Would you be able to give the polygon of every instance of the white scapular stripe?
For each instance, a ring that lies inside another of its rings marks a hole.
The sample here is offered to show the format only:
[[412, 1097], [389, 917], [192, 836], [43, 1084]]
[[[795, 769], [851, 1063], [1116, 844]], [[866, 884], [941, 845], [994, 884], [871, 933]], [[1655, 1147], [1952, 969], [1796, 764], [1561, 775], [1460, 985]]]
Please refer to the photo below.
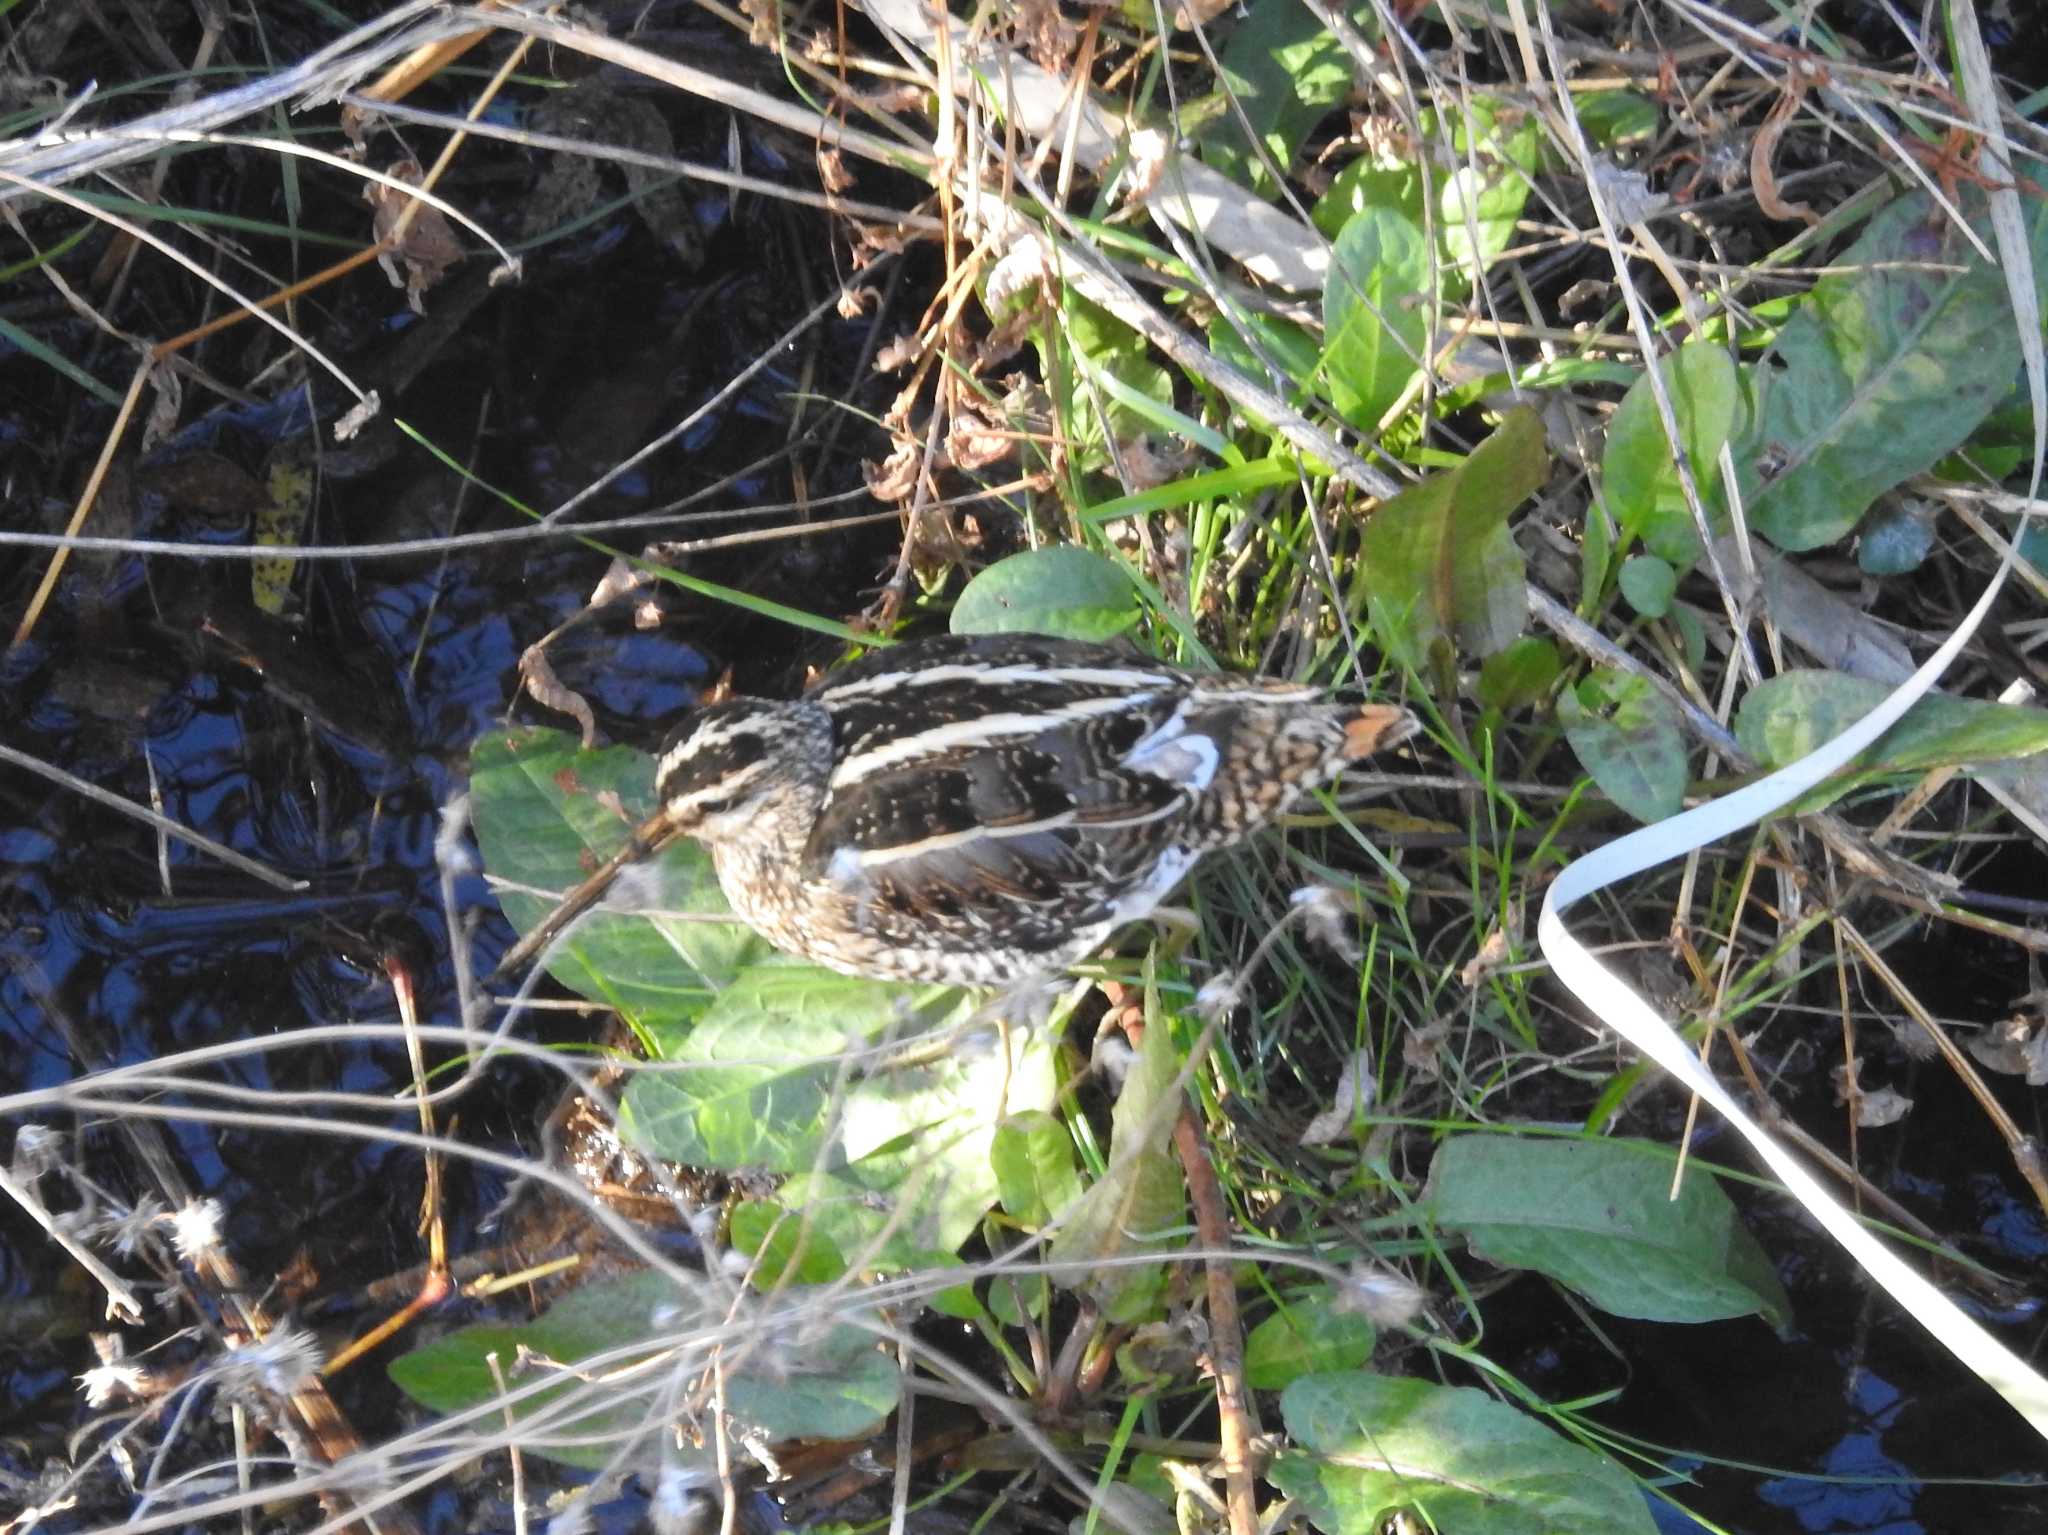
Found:
[[895, 672], [888, 672], [838, 685], [827, 684], [813, 699], [828, 703], [880, 693], [899, 686], [925, 686], [964, 681], [1000, 685], [1034, 683], [1062, 686], [1119, 688], [1132, 692], [1156, 689], [1161, 679], [1156, 671], [1118, 668], [1054, 667], [1020, 664], [1004, 666], [955, 664]]
[[1058, 709], [1026, 713], [992, 714], [944, 725], [893, 740], [872, 750], [847, 757], [836, 766], [830, 781], [833, 788], [842, 788], [882, 769], [961, 747], [973, 747], [1038, 734], [1096, 717], [1122, 712], [1147, 700], [1151, 694], [1124, 694], [1078, 701]]

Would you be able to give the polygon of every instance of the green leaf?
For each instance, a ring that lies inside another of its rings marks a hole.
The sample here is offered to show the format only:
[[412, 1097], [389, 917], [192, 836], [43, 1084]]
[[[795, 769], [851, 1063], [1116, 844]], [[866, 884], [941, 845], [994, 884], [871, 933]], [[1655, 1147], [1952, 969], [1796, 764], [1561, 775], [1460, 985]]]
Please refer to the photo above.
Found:
[[1462, 278], [1461, 288], [1482, 283], [1487, 268], [1512, 241], [1531, 186], [1530, 178], [1539, 166], [1543, 140], [1535, 115], [1522, 107], [1493, 96], [1472, 95], [1451, 111], [1455, 130], [1452, 136], [1457, 163], [1440, 182], [1438, 231], [1446, 264]]
[[1182, 1225], [1187, 1215], [1181, 1169], [1168, 1147], [1179, 1106], [1173, 1095], [1181, 1064], [1165, 1024], [1151, 1019], [1113, 1112], [1110, 1162], [1102, 1177], [1079, 1198], [1049, 1244], [1047, 1259], [1060, 1286], [1089, 1293], [1108, 1322], [1134, 1322], [1147, 1318], [1155, 1309], [1166, 1279], [1165, 1264], [1136, 1263], [1127, 1260], [1181, 1245], [1180, 1238], [1162, 1238], [1157, 1233]]
[[840, 1116], [842, 1144], [849, 1160], [842, 1174], [867, 1192], [867, 1204], [890, 1221], [888, 1252], [869, 1263], [893, 1263], [888, 1254], [955, 1250], [973, 1234], [1000, 1193], [991, 1151], [999, 1124], [1009, 1114], [1048, 1110], [1058, 1091], [1048, 1030], [981, 1027], [967, 1031], [950, 1030], [865, 1071], [848, 1089]]
[[1669, 563], [1654, 555], [1630, 556], [1624, 563], [1618, 580], [1621, 592], [1635, 610], [1646, 618], [1662, 618], [1669, 612], [1676, 588], [1677, 574]]
[[[517, 730], [483, 737], [471, 750], [471, 807], [484, 866], [495, 879], [545, 890], [567, 890], [618, 849], [653, 808], [653, 761], [646, 754], [624, 748], [582, 752], [573, 736], [549, 730]], [[627, 1013], [636, 1023], [693, 1018], [742, 967], [774, 953], [765, 942], [740, 923], [596, 911], [553, 948], [548, 972], [575, 991]], [[674, 844], [648, 866], [625, 877], [651, 894], [665, 913], [719, 916], [729, 912], [704, 849], [688, 841]], [[500, 904], [517, 930], [526, 932], [553, 907], [553, 899], [501, 887]]]
[[1563, 665], [1555, 643], [1543, 636], [1524, 636], [1482, 662], [1476, 687], [1477, 697], [1483, 708], [1503, 713], [1536, 703], [1547, 695], [1561, 673]]
[[799, 1213], [770, 1200], [744, 1200], [730, 1210], [729, 1233], [732, 1249], [753, 1259], [752, 1283], [763, 1292], [791, 1282], [826, 1284], [846, 1274], [847, 1262], [830, 1236]]
[[1362, 432], [1376, 432], [1381, 419], [1417, 375], [1429, 325], [1433, 267], [1422, 223], [1391, 207], [1369, 205], [1350, 218], [1336, 238], [1324, 294], [1325, 366], [1333, 405], [1343, 417]]
[[1081, 1193], [1072, 1140], [1065, 1126], [1049, 1112], [1036, 1111], [1010, 1116], [997, 1124], [990, 1154], [1003, 1210], [1028, 1229], [1039, 1228], [1067, 1208]]
[[[2021, 759], [2048, 749], [2048, 709], [1931, 695], [1922, 699], [1844, 774], [1822, 786], [1801, 808], [1817, 808], [1862, 783], [1888, 774], [1928, 772], [1932, 769]], [[1738, 740], [1763, 766], [1779, 767], [1809, 753], [1867, 714], [1892, 691], [1887, 685], [1819, 668], [1785, 672], [1749, 691], [1738, 708], [1735, 725]]]
[[[893, 1167], [886, 1170], [856, 1162], [835, 1171], [800, 1174], [785, 1180], [776, 1191], [776, 1203], [829, 1241], [851, 1269], [866, 1273], [962, 1267], [957, 1250], [974, 1228], [936, 1232], [932, 1204]], [[972, 1220], [978, 1223], [989, 1202], [985, 1195]], [[933, 1234], [944, 1246], [922, 1239]]]
[[1641, 677], [1613, 668], [1599, 668], [1559, 695], [1558, 714], [1574, 752], [1602, 792], [1629, 814], [1647, 823], [1665, 818], [1680, 810], [1689, 773], [1682, 725], [1677, 709]]
[[655, 1155], [696, 1167], [795, 1173], [812, 1169], [826, 1143], [828, 1111], [842, 1076], [842, 1055], [888, 1036], [898, 1040], [937, 1028], [963, 1004], [958, 992], [847, 978], [815, 966], [790, 963], [750, 966], [728, 985], [687, 1031], [660, 1034], [656, 1042], [667, 1071], [637, 1073], [624, 1096], [620, 1126], [635, 1144]]
[[1281, 173], [1288, 173], [1306, 135], [1329, 110], [1343, 101], [1351, 85], [1352, 65], [1347, 51], [1300, 0], [1265, 0], [1231, 34], [1220, 55], [1219, 84], [1234, 96], [1238, 110], [1217, 113], [1196, 137], [1203, 159], [1243, 186], [1266, 196], [1273, 193], [1272, 178], [1246, 148], [1245, 127], [1248, 123]]
[[[1037, 333], [1041, 371], [1056, 394], [1060, 418], [1078, 424], [1074, 449], [1079, 464], [1092, 469], [1107, 463], [1104, 428], [1118, 441], [1129, 440], [1151, 428], [1150, 413], [1138, 410], [1115, 394], [1170, 406], [1174, 396], [1174, 376], [1151, 356], [1147, 343], [1135, 330], [1070, 289], [1063, 289], [1059, 319], [1067, 350], [1054, 348], [1042, 327]], [[1116, 392], [1099, 386], [1112, 379], [1120, 388]], [[1095, 388], [1076, 374], [1087, 374]]]
[[1582, 613], [1593, 613], [1602, 600], [1614, 553], [1616, 536], [1612, 519], [1597, 503], [1589, 503], [1585, 509], [1581, 547], [1580, 608]]
[[[1648, 550], [1682, 571], [1703, 553], [1695, 520], [1686, 502], [1647, 371], [1629, 389], [1610, 423], [1603, 451], [1603, 492], [1609, 509], [1624, 530], [1641, 539]], [[1719, 478], [1718, 455], [1736, 427], [1741, 395], [1737, 369], [1724, 350], [1707, 342], [1691, 342], [1661, 359], [1658, 368], [1699, 493], [1710, 513], [1718, 507]]]
[[1393, 211], [1418, 228], [1422, 225], [1425, 205], [1422, 182], [1418, 170], [1410, 164], [1385, 164], [1362, 158], [1341, 167], [1311, 211], [1311, 223], [1333, 242], [1352, 219], [1373, 208]]
[[1652, 137], [1660, 125], [1661, 115], [1656, 103], [1646, 96], [1630, 90], [1613, 89], [1574, 95], [1573, 110], [1588, 139], [1596, 148], [1611, 148]]
[[[681, 1287], [665, 1275], [645, 1272], [585, 1285], [527, 1324], [482, 1324], [461, 1329], [391, 1363], [390, 1376], [411, 1398], [448, 1414], [491, 1402], [501, 1395], [489, 1361], [493, 1353], [509, 1387], [528, 1383], [514, 1368], [523, 1348], [561, 1372], [564, 1382], [515, 1406], [522, 1449], [589, 1470], [606, 1468], [627, 1436], [643, 1432], [682, 1395], [674, 1368], [640, 1372], [625, 1386], [575, 1377], [582, 1362], [617, 1352], [595, 1372], [616, 1378], [631, 1358], [670, 1354], [687, 1337], [724, 1335], [725, 1403], [738, 1419], [772, 1438], [859, 1438], [877, 1427], [895, 1407], [900, 1387], [897, 1365], [858, 1327], [810, 1318], [830, 1316], [830, 1303], [790, 1291], [735, 1315], [724, 1287]], [[700, 1345], [701, 1367], [708, 1370], [710, 1355]]]
[[[1781, 548], [1797, 551], [1821, 547], [1846, 535], [1877, 496], [1931, 466], [1958, 446], [2008, 393], [2021, 356], [2001, 273], [1985, 263], [1925, 194], [1915, 193], [1886, 206], [1835, 265], [1854, 269], [1822, 278], [1781, 332], [1769, 359], [1756, 369], [1757, 413], [1736, 457], [1749, 522]], [[2040, 203], [2033, 216], [2048, 217], [2048, 203]]]
[[931, 1253], [951, 1253], [973, 1233], [998, 1194], [990, 1148], [1003, 1115], [1046, 1109], [1056, 1096], [1050, 1045], [1043, 1031], [959, 1030], [975, 1003], [959, 991], [862, 981], [803, 964], [768, 964], [745, 970], [692, 1027], [656, 1037], [664, 1071], [638, 1073], [625, 1093], [620, 1129], [636, 1144], [669, 1160], [730, 1171], [753, 1169], [796, 1175], [778, 1193], [783, 1206], [817, 1222], [848, 1260], [864, 1267], [902, 1268]]
[[1376, 1343], [1376, 1331], [1369, 1319], [1342, 1305], [1341, 1300], [1328, 1286], [1318, 1286], [1293, 1299], [1250, 1331], [1245, 1340], [1245, 1373], [1247, 1385], [1260, 1390], [1280, 1390], [1303, 1375], [1363, 1367], [1370, 1359]]
[[[848, 1325], [812, 1326], [801, 1331], [792, 1326], [783, 1337], [762, 1337], [757, 1348], [730, 1346], [738, 1368], [727, 1370], [726, 1405], [734, 1416], [772, 1441], [799, 1439], [856, 1440], [875, 1432], [897, 1406], [902, 1380], [896, 1360], [880, 1351], [872, 1334]], [[785, 1292], [779, 1301], [788, 1308], [803, 1305], [802, 1296]], [[823, 1310], [833, 1303], [823, 1295], [809, 1304]]]
[[1465, 461], [1410, 488], [1373, 511], [1363, 534], [1363, 577], [1369, 617], [1380, 644], [1405, 665], [1421, 672], [1439, 647], [1453, 640], [1475, 654], [1490, 655], [1517, 639], [1527, 615], [1523, 560], [1506, 525], [1510, 514], [1545, 481], [1549, 464], [1541, 422], [1533, 410], [1517, 409]]
[[[689, 1322], [656, 1324], [655, 1318], [677, 1309], [692, 1317], [703, 1313], [698, 1300], [661, 1274], [642, 1273], [584, 1286], [553, 1306], [545, 1315], [525, 1324], [477, 1324], [460, 1329], [392, 1361], [388, 1374], [409, 1397], [434, 1411], [451, 1414], [494, 1400], [501, 1394], [489, 1360], [493, 1353], [508, 1385], [525, 1383], [513, 1373], [522, 1348], [567, 1368], [600, 1354], [644, 1344], [647, 1355], [664, 1346], [663, 1335]], [[552, 1423], [545, 1436], [535, 1431], [521, 1435], [522, 1447], [560, 1462], [595, 1470], [608, 1464], [616, 1445], [603, 1442], [640, 1428], [650, 1408], [646, 1401], [564, 1380], [563, 1385], [522, 1402], [512, 1410], [522, 1424], [559, 1409], [573, 1391], [589, 1400], [589, 1408]], [[554, 1444], [552, 1438], [588, 1437], [601, 1442], [584, 1445]]]
[[1124, 567], [1106, 556], [1073, 544], [1019, 552], [984, 569], [969, 582], [954, 606], [950, 626], [954, 634], [1035, 633], [1087, 641], [1106, 641], [1127, 630], [1137, 619], [1140, 612], [1138, 593]]
[[1280, 1408], [1289, 1434], [1300, 1448], [1278, 1457], [1270, 1477], [1324, 1535], [1377, 1535], [1391, 1513], [1413, 1509], [1424, 1527], [1466, 1535], [1656, 1535], [1643, 1493], [1618, 1466], [1477, 1389], [1357, 1373], [1303, 1376], [1284, 1391]]
[[[1254, 311], [1240, 311], [1233, 313], [1218, 312], [1207, 328], [1207, 340], [1214, 353], [1277, 392], [1289, 405], [1300, 409], [1318, 372], [1319, 344], [1306, 328], [1292, 321]], [[1271, 432], [1273, 423], [1248, 412], [1247, 417], [1259, 430]]]
[[1688, 1168], [1676, 1199], [1671, 1198], [1673, 1167], [1669, 1154], [1647, 1143], [1466, 1134], [1450, 1138], [1438, 1149], [1425, 1198], [1438, 1225], [1463, 1235], [1474, 1251], [1495, 1264], [1540, 1271], [1614, 1315], [1667, 1322], [1704, 1322], [1756, 1313], [1777, 1324], [1789, 1317], [1789, 1302], [1768, 1261], [1714, 1178], [1698, 1167]]

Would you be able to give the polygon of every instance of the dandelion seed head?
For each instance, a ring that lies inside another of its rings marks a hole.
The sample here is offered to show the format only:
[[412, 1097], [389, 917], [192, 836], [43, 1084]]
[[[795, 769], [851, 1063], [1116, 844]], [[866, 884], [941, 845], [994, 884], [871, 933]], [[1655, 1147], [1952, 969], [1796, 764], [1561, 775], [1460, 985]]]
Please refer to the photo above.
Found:
[[650, 1526], [660, 1535], [693, 1535], [707, 1528], [715, 1516], [716, 1505], [705, 1489], [712, 1477], [705, 1470], [676, 1463], [662, 1466], [648, 1512]]
[[1121, 1035], [1104, 1032], [1097, 1035], [1092, 1052], [1091, 1067], [1102, 1075], [1112, 1091], [1120, 1091], [1135, 1058], [1135, 1053], [1128, 1041]]
[[10, 1168], [11, 1175], [24, 1184], [32, 1181], [59, 1165], [64, 1141], [61, 1132], [39, 1124], [25, 1124], [20, 1127], [16, 1134]]
[[442, 806], [434, 846], [437, 865], [447, 874], [458, 877], [474, 874], [478, 867], [476, 851], [466, 838], [471, 814], [467, 794], [456, 794]]
[[88, 1408], [99, 1409], [120, 1401], [144, 1401], [152, 1394], [149, 1389], [149, 1373], [139, 1362], [126, 1359], [115, 1359], [96, 1366], [76, 1377], [85, 1392]]
[[261, 1394], [274, 1397], [290, 1397], [313, 1383], [324, 1355], [312, 1333], [295, 1326], [279, 1326], [264, 1338], [232, 1349], [209, 1369], [223, 1394], [230, 1396]]
[[106, 1241], [121, 1258], [129, 1258], [134, 1256], [148, 1236], [168, 1220], [168, 1207], [153, 1194], [144, 1194], [130, 1209], [95, 1224], [92, 1234], [95, 1239]]
[[1330, 885], [1318, 884], [1304, 887], [1293, 892], [1289, 902], [1299, 914], [1310, 937], [1338, 954], [1347, 964], [1356, 965], [1363, 961], [1363, 952], [1355, 935], [1358, 912], [1351, 898]]
[[1196, 994], [1194, 1001], [1194, 1012], [1205, 1023], [1219, 1022], [1238, 1005], [1243, 982], [1243, 976], [1233, 971], [1223, 971], [1203, 984]]
[[196, 1263], [220, 1248], [223, 1213], [219, 1203], [210, 1199], [190, 1201], [166, 1218], [171, 1226], [174, 1245], [180, 1257], [188, 1263]]

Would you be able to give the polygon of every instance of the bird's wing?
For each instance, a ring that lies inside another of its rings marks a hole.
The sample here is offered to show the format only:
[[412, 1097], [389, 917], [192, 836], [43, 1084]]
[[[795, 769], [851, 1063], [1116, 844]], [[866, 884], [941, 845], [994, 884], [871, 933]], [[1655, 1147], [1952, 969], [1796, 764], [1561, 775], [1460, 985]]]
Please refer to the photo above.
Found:
[[893, 720], [867, 708], [859, 693], [828, 706], [845, 724], [847, 746], [807, 848], [805, 877], [825, 880], [862, 905], [863, 923], [886, 941], [900, 929], [907, 941], [951, 947], [998, 944], [1036, 952], [1056, 950], [1079, 929], [1112, 919], [1135, 890], [1146, 888], [1162, 858], [1172, 860], [1194, 794], [1171, 773], [1128, 760], [1134, 748], [1166, 729], [1186, 702], [1184, 690], [1163, 685], [1155, 672], [1149, 691], [1088, 693], [1070, 679], [1035, 717], [1006, 684], [999, 704], [987, 696], [938, 714], [898, 698]]

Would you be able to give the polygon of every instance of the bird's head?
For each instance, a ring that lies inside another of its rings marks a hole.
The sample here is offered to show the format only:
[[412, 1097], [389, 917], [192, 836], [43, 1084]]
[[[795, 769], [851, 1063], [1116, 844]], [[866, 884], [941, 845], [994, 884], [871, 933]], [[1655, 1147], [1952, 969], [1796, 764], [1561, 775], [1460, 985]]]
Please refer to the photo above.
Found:
[[815, 704], [738, 698], [699, 710], [670, 736], [657, 761], [657, 799], [676, 830], [709, 843], [794, 835], [807, 830], [825, 796], [831, 771], [831, 724], [826, 712]]

